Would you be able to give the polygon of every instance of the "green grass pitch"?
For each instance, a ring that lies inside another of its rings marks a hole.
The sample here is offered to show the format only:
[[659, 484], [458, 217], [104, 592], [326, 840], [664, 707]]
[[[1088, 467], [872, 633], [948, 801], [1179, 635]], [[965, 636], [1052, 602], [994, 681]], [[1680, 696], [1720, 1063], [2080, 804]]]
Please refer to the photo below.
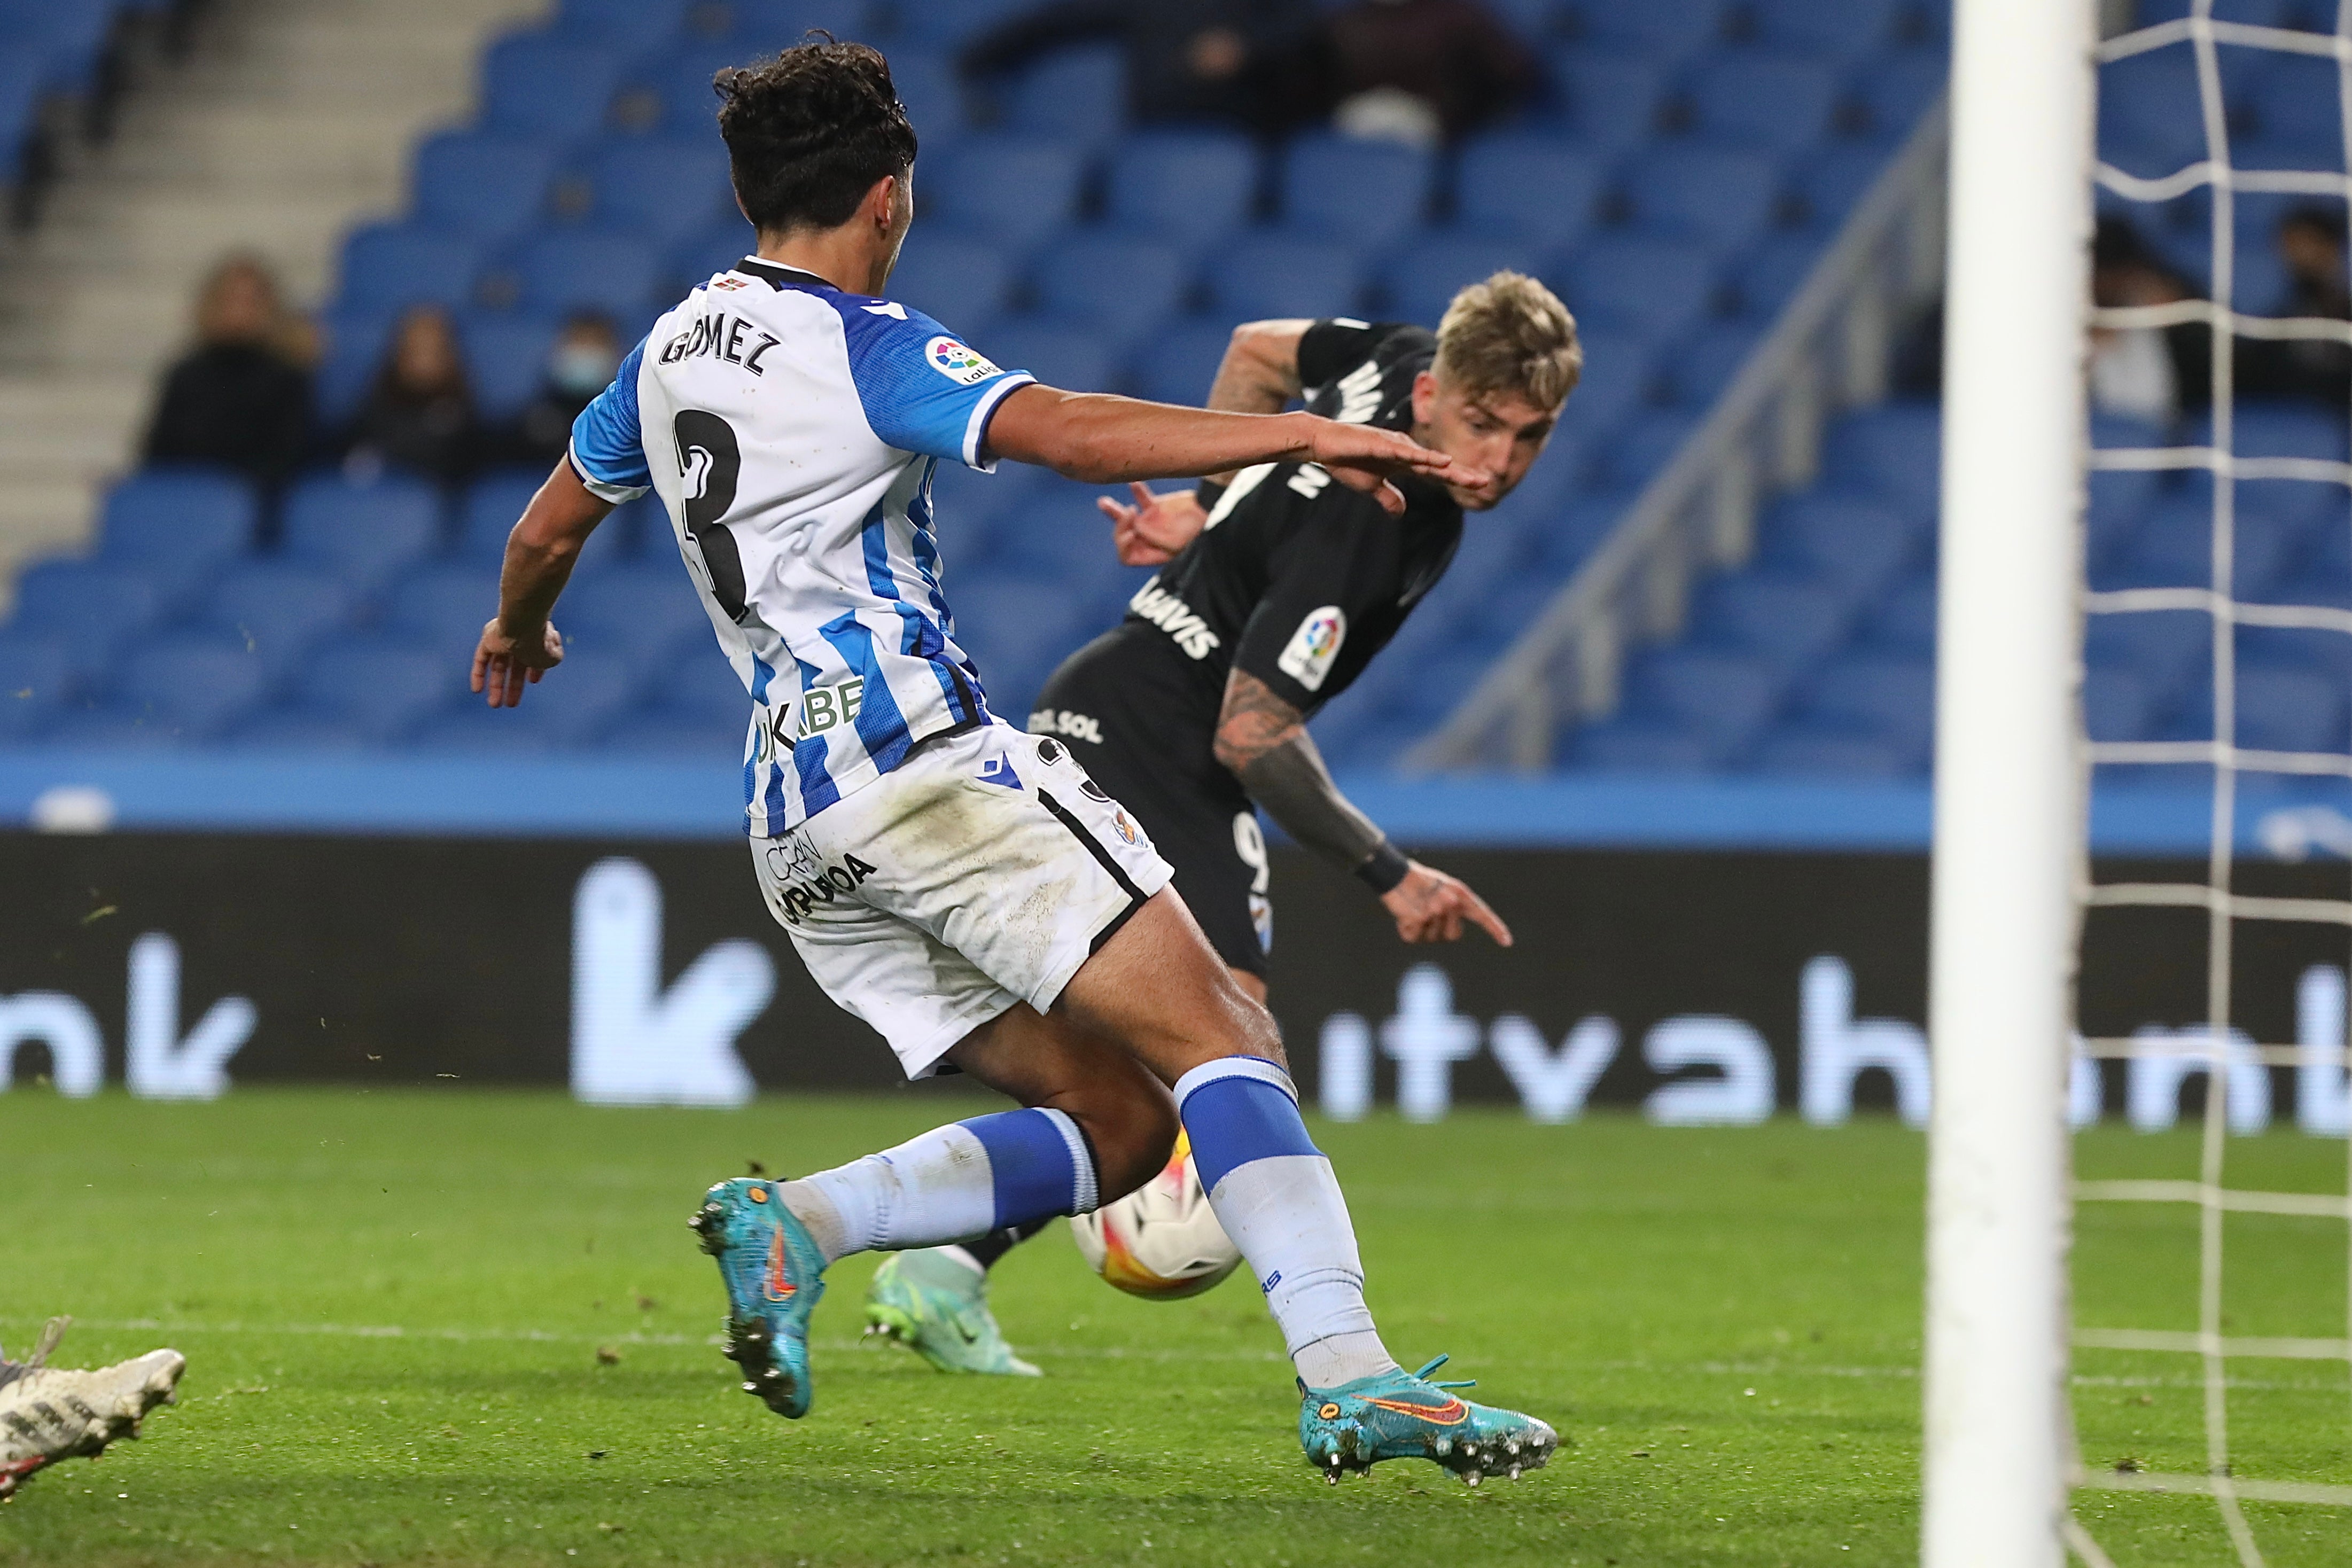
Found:
[[[1916, 1557], [1923, 1141], [1886, 1123], [1671, 1132], [1611, 1114], [1550, 1129], [1478, 1111], [1437, 1124], [1318, 1127], [1349, 1192], [1384, 1333], [1406, 1359], [1448, 1352], [1486, 1398], [1546, 1415], [1571, 1443], [1546, 1472], [1471, 1491], [1425, 1465], [1401, 1463], [1329, 1489], [1299, 1458], [1287, 1365], [1245, 1278], [1185, 1303], [1140, 1303], [1092, 1281], [1058, 1231], [1001, 1268], [994, 1299], [1011, 1337], [1049, 1374], [1037, 1381], [943, 1378], [902, 1352], [856, 1343], [865, 1261], [845, 1262], [818, 1316], [815, 1411], [788, 1425], [738, 1392], [714, 1342], [721, 1298], [683, 1222], [703, 1186], [758, 1160], [797, 1172], [877, 1147], [974, 1104], [929, 1087], [877, 1098], [772, 1098], [741, 1113], [623, 1112], [454, 1086], [447, 1092], [252, 1092], [205, 1107], [0, 1095], [0, 1146], [10, 1154], [0, 1337], [20, 1348], [51, 1312], [78, 1315], [62, 1360], [80, 1365], [173, 1343], [191, 1357], [182, 1404], [102, 1461], [53, 1468], [0, 1513], [0, 1563], [360, 1563], [1888, 1564]], [[2105, 1205], [2083, 1211], [2077, 1291], [2083, 1322], [2158, 1330], [2194, 1326], [2196, 1231], [2190, 1210]], [[2193, 1359], [2094, 1351], [2078, 1357], [2077, 1411], [2092, 1464], [2200, 1469], [2202, 1392]], [[2352, 1481], [2352, 1401], [2341, 1363], [2233, 1363], [2238, 1474]], [[2247, 1215], [2231, 1222], [2231, 1333], [2340, 1337], [2347, 1316], [2344, 1225]], [[2118, 1564], [2214, 1564], [2233, 1560], [2210, 1503], [2085, 1492], [2077, 1506]], [[2241, 1185], [2341, 1193], [2345, 1147], [2282, 1132], [2231, 1145]], [[2250, 1510], [2277, 1568], [2346, 1563], [2352, 1516], [2317, 1508]], [[2194, 1135], [2099, 1131], [2079, 1145], [2084, 1176], [2193, 1175]]]

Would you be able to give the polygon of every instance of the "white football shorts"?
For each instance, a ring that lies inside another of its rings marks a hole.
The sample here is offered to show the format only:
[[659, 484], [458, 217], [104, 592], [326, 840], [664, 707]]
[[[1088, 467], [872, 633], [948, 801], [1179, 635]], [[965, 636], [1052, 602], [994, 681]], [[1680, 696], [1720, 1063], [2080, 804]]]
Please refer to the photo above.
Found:
[[1042, 1013], [1053, 1005], [1082, 964], [1172, 877], [1135, 818], [1099, 789], [1060, 741], [996, 723], [930, 741], [896, 769], [824, 810], [783, 838], [753, 837], [750, 843], [764, 899], [819, 985], [841, 1007], [883, 1034], [911, 1080], [932, 1074], [943, 1054], [975, 1029], [1024, 1000]]

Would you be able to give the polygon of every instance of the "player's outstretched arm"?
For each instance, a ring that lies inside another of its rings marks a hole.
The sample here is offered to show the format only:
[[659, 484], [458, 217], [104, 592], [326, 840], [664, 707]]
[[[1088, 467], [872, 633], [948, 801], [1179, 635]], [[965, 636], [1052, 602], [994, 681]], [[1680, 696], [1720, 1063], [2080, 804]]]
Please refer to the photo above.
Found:
[[1307, 731], [1303, 714], [1253, 674], [1235, 667], [1229, 678], [1214, 747], [1217, 758], [1295, 840], [1374, 888], [1395, 920], [1401, 937], [1410, 943], [1458, 940], [1465, 921], [1483, 928], [1499, 946], [1512, 946], [1513, 936], [1501, 918], [1460, 880], [1405, 857], [1338, 789]]
[[568, 457], [560, 461], [510, 533], [501, 570], [499, 614], [486, 624], [475, 657], [470, 689], [484, 694], [492, 707], [519, 706], [525, 687], [562, 660], [562, 642], [549, 618], [588, 537], [614, 507], [587, 490]]
[[1096, 393], [1072, 393], [1032, 384], [1007, 394], [990, 420], [985, 442], [991, 454], [1046, 467], [1087, 483], [1198, 476], [1269, 462], [1313, 461], [1346, 486], [1373, 495], [1391, 515], [1402, 515], [1405, 500], [1388, 480], [1402, 474], [1446, 475], [1458, 484], [1483, 483], [1441, 452], [1422, 446], [1402, 434], [1326, 420], [1305, 413], [1249, 414], [1182, 408]]

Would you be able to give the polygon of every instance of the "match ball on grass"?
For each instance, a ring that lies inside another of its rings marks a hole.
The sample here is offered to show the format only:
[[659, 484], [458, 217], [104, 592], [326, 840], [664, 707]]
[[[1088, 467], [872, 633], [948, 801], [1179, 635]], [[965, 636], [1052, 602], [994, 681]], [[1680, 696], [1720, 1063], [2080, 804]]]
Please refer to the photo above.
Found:
[[1218, 1284], [1240, 1265], [1242, 1256], [1220, 1226], [1198, 1176], [1185, 1135], [1180, 1132], [1171, 1157], [1164, 1169], [1136, 1191], [1092, 1213], [1069, 1219], [1077, 1245], [1089, 1266], [1107, 1282], [1129, 1293], [1147, 1299], [1170, 1300], [1197, 1295]]

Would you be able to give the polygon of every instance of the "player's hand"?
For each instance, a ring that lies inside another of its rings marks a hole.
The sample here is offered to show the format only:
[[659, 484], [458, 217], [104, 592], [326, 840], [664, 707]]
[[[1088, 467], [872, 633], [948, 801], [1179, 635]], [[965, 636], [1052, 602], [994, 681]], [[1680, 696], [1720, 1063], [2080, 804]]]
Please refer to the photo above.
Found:
[[1455, 484], [1475, 486], [1487, 482], [1488, 475], [1457, 465], [1450, 455], [1421, 445], [1402, 433], [1316, 418], [1311, 426], [1308, 457], [1349, 488], [1371, 495], [1391, 516], [1402, 516], [1406, 507], [1405, 498], [1390, 479], [1403, 473], [1443, 476]]
[[1513, 946], [1513, 934], [1495, 912], [1459, 879], [1413, 861], [1403, 881], [1382, 896], [1382, 903], [1395, 919], [1400, 936], [1409, 944], [1459, 940], [1465, 919], [1486, 932], [1499, 946]]
[[1156, 494], [1146, 485], [1137, 481], [1129, 486], [1135, 503], [1128, 506], [1108, 496], [1097, 498], [1098, 507], [1114, 523], [1114, 542], [1120, 563], [1129, 566], [1158, 566], [1172, 559], [1191, 543], [1205, 525], [1206, 512], [1190, 489]]
[[491, 707], [515, 707], [521, 701], [526, 685], [539, 682], [546, 671], [561, 664], [563, 657], [562, 638], [551, 623], [542, 623], [538, 636], [515, 637], [507, 632], [496, 617], [486, 624], [474, 660], [470, 690], [485, 695]]

